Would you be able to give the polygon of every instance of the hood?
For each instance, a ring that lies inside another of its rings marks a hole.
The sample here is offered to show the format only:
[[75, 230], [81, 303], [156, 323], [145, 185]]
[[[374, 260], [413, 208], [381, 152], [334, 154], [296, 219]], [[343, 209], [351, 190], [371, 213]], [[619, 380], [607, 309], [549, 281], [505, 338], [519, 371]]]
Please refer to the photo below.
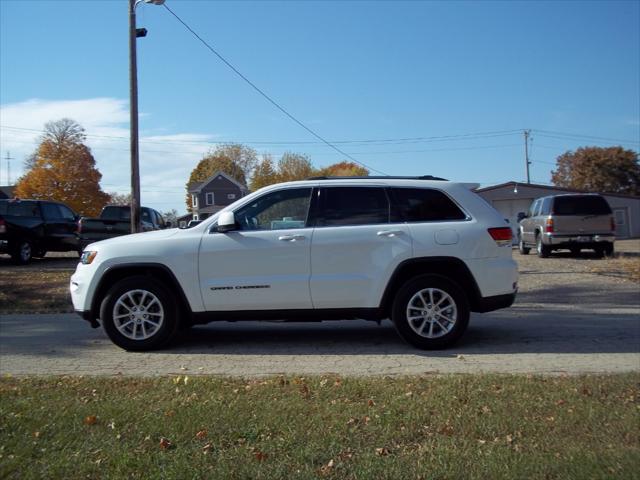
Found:
[[181, 229], [175, 228], [159, 230], [133, 234], [123, 235], [89, 244], [84, 250], [90, 250], [95, 247], [100, 248], [109, 246], [143, 242], [157, 240], [171, 237], [179, 233]]

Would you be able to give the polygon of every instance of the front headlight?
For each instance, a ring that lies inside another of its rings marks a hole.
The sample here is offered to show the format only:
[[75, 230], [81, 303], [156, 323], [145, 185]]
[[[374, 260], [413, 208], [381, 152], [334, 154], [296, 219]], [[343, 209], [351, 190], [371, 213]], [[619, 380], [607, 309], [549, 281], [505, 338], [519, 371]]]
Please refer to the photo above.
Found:
[[98, 252], [96, 251], [84, 251], [81, 256], [80, 258], [80, 262], [85, 265], [90, 264], [92, 263], [96, 256]]

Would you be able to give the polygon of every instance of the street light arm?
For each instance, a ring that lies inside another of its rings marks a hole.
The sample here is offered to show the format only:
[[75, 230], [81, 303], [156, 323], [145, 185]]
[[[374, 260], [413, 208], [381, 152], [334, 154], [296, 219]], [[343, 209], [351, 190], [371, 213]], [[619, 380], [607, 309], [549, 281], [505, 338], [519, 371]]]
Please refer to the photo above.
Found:
[[163, 5], [165, 2], [165, 0], [136, 0], [134, 5], [134, 9], [141, 3], [145, 3], [157, 5]]

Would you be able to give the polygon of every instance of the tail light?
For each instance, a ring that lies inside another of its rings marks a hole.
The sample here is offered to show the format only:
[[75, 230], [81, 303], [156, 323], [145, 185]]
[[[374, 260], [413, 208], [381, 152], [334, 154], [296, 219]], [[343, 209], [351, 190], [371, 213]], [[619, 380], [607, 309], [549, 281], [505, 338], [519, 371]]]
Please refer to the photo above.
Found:
[[79, 234], [82, 232], [82, 219], [79, 219], [77, 222], [77, 228], [76, 233]]
[[545, 222], [545, 232], [549, 233], [553, 233], [554, 231], [554, 222], [552, 218], [547, 218]]
[[615, 232], [616, 228], [616, 226], [614, 217], [610, 217], [610, 226], [611, 232]]
[[6, 233], [6, 225], [4, 220], [2, 219], [0, 219], [0, 233]]
[[489, 228], [488, 232], [492, 238], [498, 246], [511, 246], [513, 237], [511, 227], [497, 227], [495, 228]]

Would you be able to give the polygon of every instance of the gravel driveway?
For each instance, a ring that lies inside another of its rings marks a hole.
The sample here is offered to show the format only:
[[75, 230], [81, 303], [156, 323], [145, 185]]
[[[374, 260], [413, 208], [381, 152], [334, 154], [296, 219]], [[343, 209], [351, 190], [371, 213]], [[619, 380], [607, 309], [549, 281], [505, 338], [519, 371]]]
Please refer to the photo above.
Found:
[[[516, 304], [509, 309], [473, 316], [467, 333], [454, 349], [436, 352], [421, 352], [403, 343], [397, 336], [390, 322], [376, 323], [360, 321], [329, 322], [305, 324], [259, 323], [217, 323], [196, 327], [184, 333], [172, 349], [151, 353], [127, 353], [112, 345], [100, 328], [96, 331], [74, 314], [46, 315], [9, 315], [0, 317], [0, 374], [160, 375], [171, 374], [211, 374], [252, 376], [283, 373], [304, 374], [384, 375], [489, 372], [512, 373], [573, 374], [600, 372], [640, 371], [640, 286], [602, 268], [603, 261], [586, 254], [576, 259], [560, 253], [548, 259], [539, 259], [533, 254], [524, 257], [513, 251], [520, 266], [520, 292]], [[640, 255], [640, 241], [627, 243], [633, 255]]]

